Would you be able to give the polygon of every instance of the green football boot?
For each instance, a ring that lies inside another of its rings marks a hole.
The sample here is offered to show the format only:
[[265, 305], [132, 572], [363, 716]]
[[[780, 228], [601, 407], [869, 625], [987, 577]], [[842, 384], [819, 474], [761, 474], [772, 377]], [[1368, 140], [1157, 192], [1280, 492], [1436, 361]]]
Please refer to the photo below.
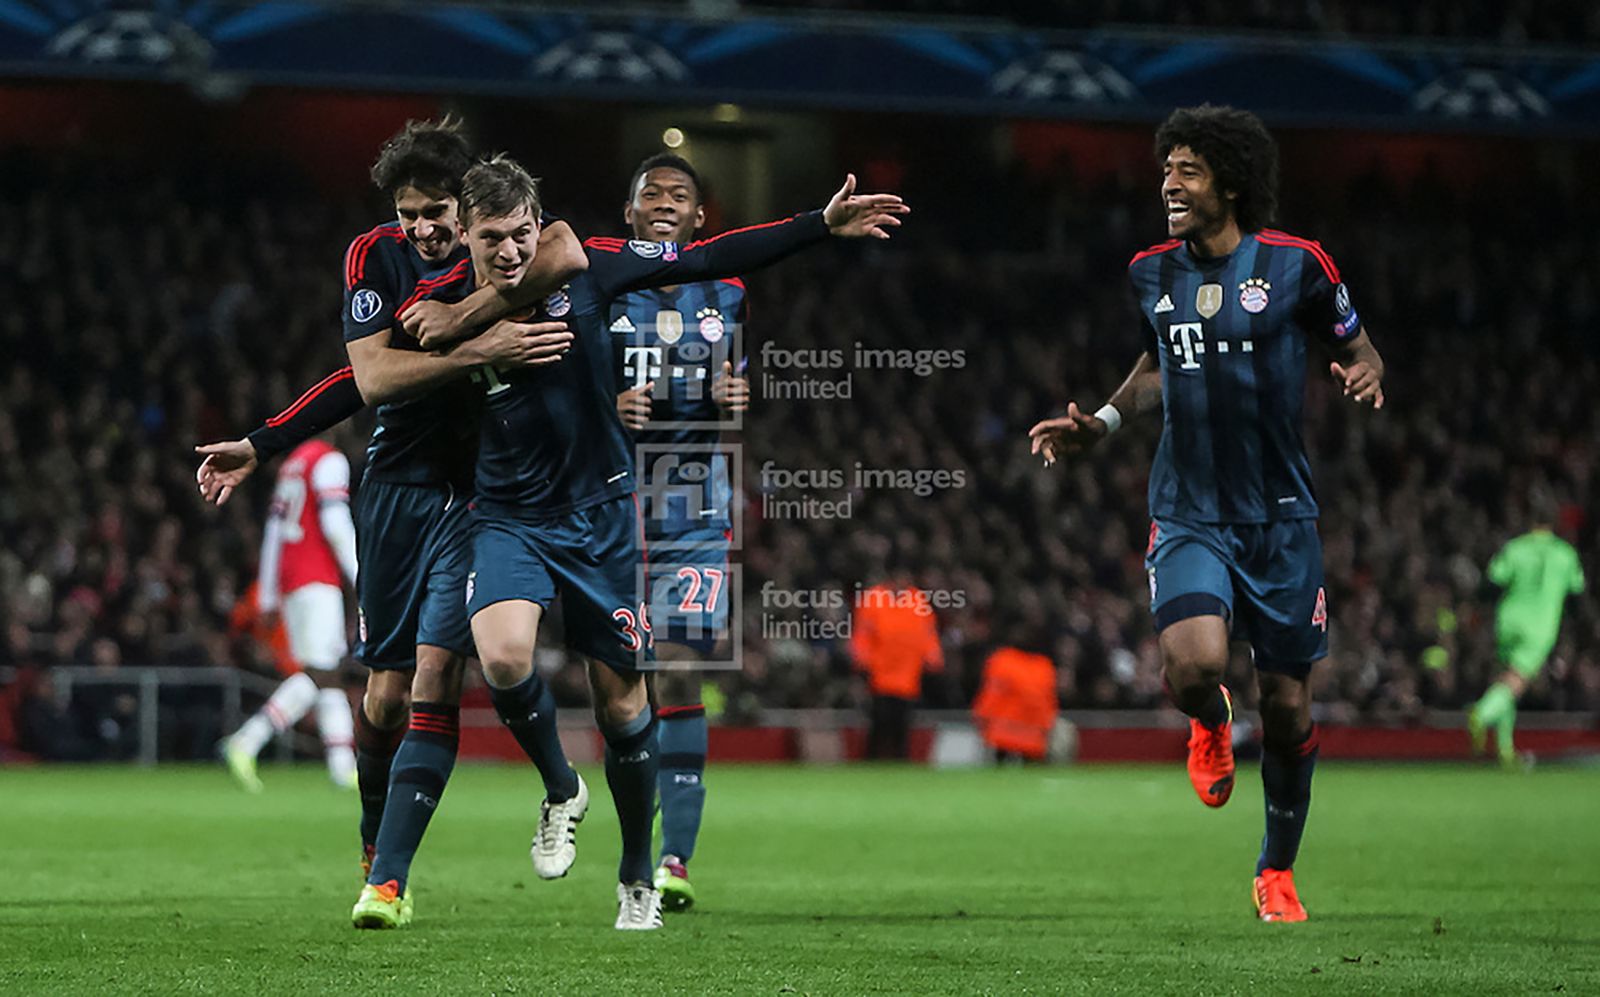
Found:
[[223, 758], [231, 774], [244, 790], [250, 793], [260, 793], [264, 787], [257, 773], [257, 760], [255, 756], [238, 747], [230, 740], [224, 743]]
[[666, 911], [681, 912], [689, 909], [695, 904], [695, 892], [688, 878], [686, 865], [674, 855], [664, 855], [653, 877], [653, 884], [661, 895], [661, 905]]
[[355, 927], [365, 929], [392, 929], [406, 926], [412, 921], [413, 908], [408, 889], [403, 897], [400, 893], [397, 882], [392, 880], [380, 885], [365, 885], [359, 898], [352, 911], [352, 922]]

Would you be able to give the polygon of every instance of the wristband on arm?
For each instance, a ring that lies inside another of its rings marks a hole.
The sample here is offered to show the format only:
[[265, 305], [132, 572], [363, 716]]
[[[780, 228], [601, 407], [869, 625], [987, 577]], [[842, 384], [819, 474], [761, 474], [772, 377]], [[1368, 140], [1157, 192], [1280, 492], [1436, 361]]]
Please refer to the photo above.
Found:
[[1115, 432], [1122, 426], [1123, 418], [1119, 410], [1110, 403], [1106, 403], [1094, 413], [1094, 417], [1101, 420], [1107, 426], [1107, 437]]

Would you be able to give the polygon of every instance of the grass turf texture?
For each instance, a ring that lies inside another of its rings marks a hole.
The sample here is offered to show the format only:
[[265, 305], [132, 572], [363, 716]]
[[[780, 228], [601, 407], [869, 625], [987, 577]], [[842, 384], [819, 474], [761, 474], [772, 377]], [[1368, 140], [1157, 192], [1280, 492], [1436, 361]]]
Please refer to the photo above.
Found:
[[4, 888], [0, 896], [0, 990], [23, 993], [937, 993], [1595, 993], [1600, 985], [1600, 770], [1546, 769], [1520, 776], [1467, 767], [1373, 767], [1323, 764], [1298, 876], [1311, 923], [1273, 926], [1254, 921], [1248, 894], [1261, 826], [1259, 781], [1249, 766], [1229, 807], [1211, 813], [1193, 797], [1180, 766], [945, 772], [883, 767], [827, 769], [711, 766], [708, 818], [692, 873], [702, 903], [652, 935], [613, 931], [617, 829], [601, 772], [586, 773], [596, 791], [573, 874], [553, 884], [536, 880], [527, 860], [537, 782], [526, 768], [465, 766], [457, 770], [416, 865], [417, 924], [399, 932], [356, 932], [347, 917], [358, 892], [355, 795], [335, 792], [317, 768], [263, 766], [268, 792], [252, 798], [236, 790], [220, 768], [37, 768], [0, 771]]

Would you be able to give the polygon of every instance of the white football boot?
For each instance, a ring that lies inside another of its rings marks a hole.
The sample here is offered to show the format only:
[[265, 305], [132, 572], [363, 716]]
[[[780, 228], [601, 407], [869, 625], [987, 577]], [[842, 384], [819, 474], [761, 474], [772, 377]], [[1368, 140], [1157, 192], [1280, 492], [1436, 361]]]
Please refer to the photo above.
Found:
[[616, 930], [655, 930], [661, 928], [663, 923], [660, 892], [647, 882], [637, 882], [629, 884], [619, 883], [617, 888], [618, 904], [618, 913], [615, 925]]
[[576, 829], [585, 817], [589, 803], [589, 792], [582, 776], [578, 774], [578, 790], [570, 800], [553, 804], [546, 800], [542, 801], [538, 826], [530, 848], [530, 856], [537, 875], [546, 880], [564, 877], [574, 863], [576, 855]]

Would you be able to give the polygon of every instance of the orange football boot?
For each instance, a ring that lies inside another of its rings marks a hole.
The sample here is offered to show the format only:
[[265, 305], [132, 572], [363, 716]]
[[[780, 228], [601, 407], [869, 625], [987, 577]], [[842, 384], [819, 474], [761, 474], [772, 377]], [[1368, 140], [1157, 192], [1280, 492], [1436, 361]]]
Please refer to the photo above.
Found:
[[1227, 706], [1228, 719], [1218, 728], [1213, 731], [1191, 717], [1187, 767], [1192, 786], [1203, 803], [1212, 808], [1222, 807], [1230, 798], [1235, 779], [1235, 766], [1231, 738], [1232, 705], [1229, 691], [1222, 685], [1221, 691]]
[[1273, 922], [1302, 922], [1307, 920], [1308, 915], [1296, 892], [1292, 870], [1266, 869], [1254, 879], [1253, 897], [1259, 920]]

